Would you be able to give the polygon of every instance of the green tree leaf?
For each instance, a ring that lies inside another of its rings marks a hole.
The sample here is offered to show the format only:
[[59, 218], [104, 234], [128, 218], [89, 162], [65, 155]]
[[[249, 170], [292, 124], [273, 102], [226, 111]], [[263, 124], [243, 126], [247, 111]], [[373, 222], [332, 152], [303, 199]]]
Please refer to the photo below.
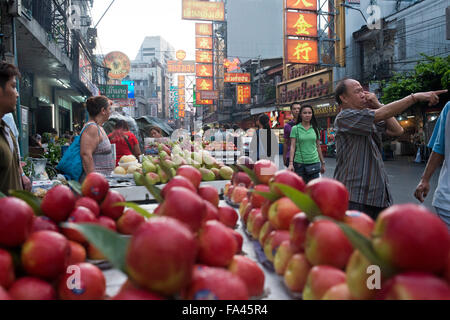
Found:
[[41, 200], [33, 194], [31, 192], [23, 190], [10, 190], [9, 193], [12, 196], [20, 199], [26, 202], [33, 210], [36, 216], [42, 216], [43, 214], [40, 207], [41, 205]]
[[125, 237], [111, 230], [99, 225], [90, 223], [62, 223], [61, 226], [68, 228], [75, 229], [82, 233], [86, 239], [100, 251], [114, 267], [126, 273], [126, 254], [130, 239], [129, 237]]
[[140, 214], [145, 218], [151, 218], [155, 216], [155, 215], [150, 213], [146, 210], [141, 207], [135, 203], [131, 202], [120, 202], [116, 203], [112, 206], [120, 206], [127, 207], [131, 208]]
[[265, 192], [253, 190], [251, 192], [255, 193], [260, 195], [266, 199], [270, 200], [272, 202], [277, 200], [281, 198], [282, 197], [272, 192]]
[[148, 179], [143, 179], [144, 186], [146, 187], [146, 188], [158, 203], [162, 203], [164, 200], [162, 197], [161, 193], [161, 189], [160, 189], [154, 185], [150, 184], [147, 180]]
[[319, 216], [322, 214], [320, 210], [316, 204], [310, 196], [298, 190], [287, 185], [282, 184], [278, 183], [275, 183], [274, 186], [278, 187], [283, 194], [295, 203], [296, 206], [305, 213], [309, 221], [313, 221], [315, 217]]
[[78, 195], [82, 195], [82, 192], [81, 185], [78, 181], [72, 180], [68, 182], [68, 184], [74, 192], [78, 194]]

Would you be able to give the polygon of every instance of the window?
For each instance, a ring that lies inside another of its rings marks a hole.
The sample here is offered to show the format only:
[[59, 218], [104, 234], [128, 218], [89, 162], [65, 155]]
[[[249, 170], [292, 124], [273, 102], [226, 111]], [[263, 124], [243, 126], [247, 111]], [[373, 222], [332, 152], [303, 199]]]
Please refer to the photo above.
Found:
[[143, 56], [155, 56], [155, 54], [153, 53], [144, 53]]

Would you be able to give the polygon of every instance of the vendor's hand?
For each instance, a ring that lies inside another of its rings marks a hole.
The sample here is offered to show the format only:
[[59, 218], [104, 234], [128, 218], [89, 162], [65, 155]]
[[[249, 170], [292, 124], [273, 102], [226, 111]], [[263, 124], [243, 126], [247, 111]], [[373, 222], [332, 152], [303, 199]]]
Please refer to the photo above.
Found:
[[21, 177], [23, 186], [25, 191], [31, 191], [32, 189], [32, 185], [31, 181], [28, 177], [24, 175], [24, 176]]
[[326, 170], [325, 165], [325, 164], [324, 162], [321, 166], [321, 168], [320, 173], [323, 174], [324, 174]]
[[367, 91], [364, 91], [366, 103], [366, 106], [371, 109], [378, 109], [382, 106], [375, 94]]
[[448, 90], [439, 90], [435, 91], [423, 92], [415, 93], [411, 96], [417, 101], [424, 102], [428, 102], [428, 105], [431, 106], [435, 105], [439, 103], [439, 94], [443, 94], [448, 92]]
[[423, 203], [430, 189], [430, 185], [428, 181], [421, 180], [416, 188], [414, 195], [419, 201]]
[[294, 168], [292, 164], [291, 163], [288, 167], [289, 172], [290, 171], [293, 171], [294, 173]]

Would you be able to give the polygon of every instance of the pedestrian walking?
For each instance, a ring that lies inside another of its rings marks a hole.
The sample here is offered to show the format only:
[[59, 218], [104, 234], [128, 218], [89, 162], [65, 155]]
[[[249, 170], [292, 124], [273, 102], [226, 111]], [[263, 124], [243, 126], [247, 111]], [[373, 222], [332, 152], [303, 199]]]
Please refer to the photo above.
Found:
[[291, 104], [290, 108], [293, 119], [286, 123], [284, 127], [284, 134], [283, 155], [283, 162], [286, 167], [289, 167], [290, 151], [291, 142], [290, 137], [291, 131], [293, 127], [297, 124], [298, 116], [299, 115], [301, 106], [299, 102], [295, 102]]
[[450, 100], [443, 109], [439, 118], [438, 119], [431, 138], [427, 147], [433, 149], [422, 177], [415, 191], [414, 195], [420, 202], [424, 202], [424, 199], [430, 191], [430, 180], [437, 168], [442, 165], [439, 178], [438, 185], [435, 191], [432, 204], [440, 218], [446, 223], [450, 231], [450, 146]]
[[381, 211], [392, 204], [392, 198], [388, 180], [381, 153], [382, 141], [382, 133], [395, 138], [403, 133], [403, 129], [394, 117], [414, 104], [420, 102], [428, 102], [429, 106], [439, 103], [439, 95], [448, 91], [446, 90], [414, 93], [400, 100], [384, 105], [380, 103], [374, 94], [364, 90], [358, 81], [351, 79], [344, 79], [336, 85], [335, 98], [341, 109], [334, 123], [336, 134], [335, 138], [337, 151], [334, 178], [343, 183], [349, 191], [350, 197], [349, 209], [361, 211], [376, 219]]
[[20, 164], [20, 160], [19, 149], [17, 139], [9, 125], [3, 119], [5, 115], [11, 116], [10, 113], [15, 112], [17, 103], [18, 93], [16, 87], [16, 77], [20, 76], [20, 72], [14, 65], [3, 62], [0, 62], [0, 191], [7, 196], [9, 190], [26, 190], [31, 191], [31, 182], [25, 174]]
[[111, 143], [116, 145], [116, 166], [117, 166], [122, 156], [129, 155], [134, 155], [138, 160], [141, 153], [138, 141], [136, 137], [133, 133], [129, 131], [129, 126], [125, 120], [119, 120], [115, 125], [114, 131], [108, 135], [108, 137]]
[[80, 151], [84, 172], [80, 180], [83, 181], [85, 176], [93, 171], [108, 175], [114, 170], [115, 164], [112, 153], [111, 144], [107, 135], [102, 126], [109, 119], [111, 112], [111, 107], [112, 103], [106, 96], [98, 96], [87, 99], [86, 106], [89, 116], [89, 120], [85, 125], [81, 134]]
[[317, 123], [312, 106], [308, 105], [303, 105], [300, 109], [296, 125], [292, 129], [290, 135], [291, 144], [288, 170], [294, 171], [307, 183], [312, 180], [320, 177], [320, 173], [325, 173], [325, 164], [323, 155], [320, 147], [319, 132]]

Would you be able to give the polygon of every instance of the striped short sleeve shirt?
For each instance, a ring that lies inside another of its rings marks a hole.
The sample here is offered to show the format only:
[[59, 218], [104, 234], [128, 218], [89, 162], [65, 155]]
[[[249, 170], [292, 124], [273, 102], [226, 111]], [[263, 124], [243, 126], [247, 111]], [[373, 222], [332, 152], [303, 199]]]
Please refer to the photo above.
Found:
[[374, 124], [375, 110], [367, 109], [360, 110], [352, 109], [344, 109], [336, 117], [335, 124], [336, 138], [335, 136], [337, 154], [336, 159], [336, 169], [334, 174], [334, 178], [343, 183], [349, 191], [350, 195], [350, 201], [366, 205], [378, 207], [389, 207], [392, 203], [391, 193], [389, 189], [388, 180], [381, 154], [382, 140], [382, 133], [386, 131], [385, 121]]

